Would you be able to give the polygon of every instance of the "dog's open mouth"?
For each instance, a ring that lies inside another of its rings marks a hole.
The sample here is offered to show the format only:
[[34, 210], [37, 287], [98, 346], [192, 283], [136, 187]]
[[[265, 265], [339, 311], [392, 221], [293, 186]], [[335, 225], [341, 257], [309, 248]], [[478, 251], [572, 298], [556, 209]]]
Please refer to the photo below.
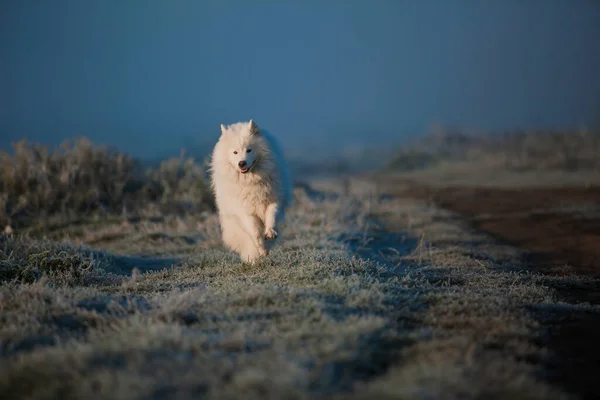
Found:
[[242, 174], [244, 174], [248, 173], [254, 164], [253, 162], [252, 164], [243, 168], [241, 168], [239, 169]]

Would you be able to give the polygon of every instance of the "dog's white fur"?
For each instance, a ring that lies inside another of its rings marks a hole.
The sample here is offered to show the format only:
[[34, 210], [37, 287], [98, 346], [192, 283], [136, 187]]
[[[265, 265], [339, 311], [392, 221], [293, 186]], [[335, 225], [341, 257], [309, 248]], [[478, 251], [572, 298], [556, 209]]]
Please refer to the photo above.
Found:
[[221, 125], [222, 133], [212, 153], [211, 164], [211, 183], [215, 196], [223, 242], [232, 250], [238, 253], [243, 261], [254, 263], [261, 257], [267, 255], [269, 250], [265, 245], [265, 239], [270, 240], [275, 239], [278, 234], [279, 224], [283, 221], [286, 209], [290, 205], [292, 198], [291, 181], [283, 154], [274, 137], [251, 121], [241, 122], [227, 126]]

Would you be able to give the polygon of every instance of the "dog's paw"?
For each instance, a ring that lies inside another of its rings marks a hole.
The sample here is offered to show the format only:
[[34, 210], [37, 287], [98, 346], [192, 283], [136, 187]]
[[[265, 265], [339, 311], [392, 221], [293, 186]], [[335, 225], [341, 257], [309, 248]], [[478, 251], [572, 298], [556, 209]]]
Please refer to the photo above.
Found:
[[269, 228], [265, 230], [265, 239], [270, 240], [271, 240], [275, 239], [278, 235], [275, 229], [271, 228]]

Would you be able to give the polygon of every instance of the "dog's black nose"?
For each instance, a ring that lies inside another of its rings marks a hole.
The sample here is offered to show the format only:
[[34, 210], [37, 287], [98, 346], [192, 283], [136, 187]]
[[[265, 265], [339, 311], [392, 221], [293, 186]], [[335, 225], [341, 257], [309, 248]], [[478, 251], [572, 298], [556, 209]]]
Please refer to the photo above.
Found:
[[238, 164], [239, 167], [242, 168], [246, 167], [247, 164], [246, 161], [240, 161]]

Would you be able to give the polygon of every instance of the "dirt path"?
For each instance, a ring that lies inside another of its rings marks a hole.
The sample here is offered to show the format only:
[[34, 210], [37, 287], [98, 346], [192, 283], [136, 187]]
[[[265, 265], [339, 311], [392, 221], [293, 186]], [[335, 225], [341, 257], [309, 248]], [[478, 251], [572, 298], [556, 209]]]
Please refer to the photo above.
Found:
[[[413, 181], [397, 180], [392, 185], [384, 184], [399, 198], [418, 199], [451, 211], [461, 217], [476, 229], [525, 251], [525, 265], [534, 272], [565, 279], [553, 281], [552, 286], [564, 302], [574, 304], [587, 303], [600, 305], [600, 216], [600, 187], [572, 188], [503, 189], [475, 187], [427, 187]], [[551, 379], [559, 382], [571, 393], [577, 394], [583, 398], [600, 398], [600, 388], [597, 383], [600, 370], [597, 364], [600, 359], [600, 316], [597, 312], [571, 311], [559, 317], [560, 321], [542, 322], [547, 331], [546, 345], [555, 353], [556, 358], [551, 361]]]
[[[498, 238], [531, 252], [532, 261], [546, 273], [564, 274], [575, 273], [600, 277], [600, 187], [582, 188], [501, 189], [487, 188], [461, 187], [436, 188], [419, 186], [414, 183], [405, 183], [406, 187], [395, 193], [400, 196], [405, 196], [433, 202], [437, 205], [457, 213], [468, 219], [478, 228]], [[569, 265], [573, 269], [565, 271], [564, 265]]]

